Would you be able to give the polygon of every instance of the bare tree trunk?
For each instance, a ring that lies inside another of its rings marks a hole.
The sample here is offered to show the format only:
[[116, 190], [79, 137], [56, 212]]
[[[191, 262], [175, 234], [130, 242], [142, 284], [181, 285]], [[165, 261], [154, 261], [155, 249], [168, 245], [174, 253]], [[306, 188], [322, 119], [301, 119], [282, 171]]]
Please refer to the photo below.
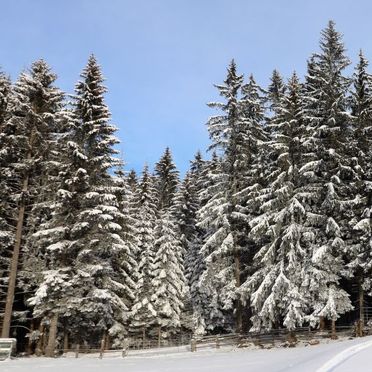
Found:
[[[26, 206], [25, 197], [28, 191], [29, 185], [29, 173], [28, 171], [24, 174], [22, 183], [20, 203], [19, 205], [17, 222], [15, 236], [15, 241], [11, 261], [5, 309], [1, 337], [4, 338], [8, 338], [10, 333], [11, 320], [13, 307], [16, 283], [17, 273], [19, 260], [20, 250], [22, 239]], [[30, 135], [29, 142], [29, 148], [27, 152], [26, 159], [29, 161], [32, 157], [35, 135], [35, 131], [33, 130]]]
[[55, 346], [57, 333], [58, 319], [58, 314], [53, 314], [51, 320], [50, 324], [49, 331], [48, 343], [46, 349], [46, 356], [49, 357], [54, 357], [55, 353]]
[[67, 330], [65, 328], [64, 333], [64, 341], [63, 346], [64, 352], [65, 354], [66, 350], [68, 350], [69, 343], [69, 339]]
[[32, 318], [30, 328], [30, 332], [27, 345], [27, 349], [26, 351], [27, 355], [31, 355], [32, 353], [32, 343], [33, 345], [32, 338], [32, 334], [34, 330], [34, 321]]
[[37, 342], [36, 349], [36, 354], [37, 356], [41, 356], [43, 353], [43, 348], [44, 330], [44, 326], [45, 325], [41, 324], [39, 326], [39, 334], [40, 334], [39, 338]]
[[158, 346], [160, 349], [161, 345], [161, 326], [159, 326], [158, 329]]
[[362, 337], [363, 337], [364, 329], [364, 289], [363, 289], [361, 281], [359, 283], [359, 336]]
[[[241, 333], [242, 329], [242, 305], [239, 297], [236, 300], [236, 331], [237, 333]], [[236, 288], [239, 288], [241, 284], [240, 281], [240, 258], [239, 253], [235, 250], [234, 256], [235, 272], [235, 284]]]
[[331, 338], [333, 339], [337, 339], [336, 328], [336, 320], [332, 319], [332, 325]]
[[110, 336], [106, 331], [105, 344], [105, 350], [109, 350], [111, 346], [110, 337]]
[[104, 353], [107, 340], [107, 331], [104, 331], [101, 342], [100, 355], [100, 359], [102, 359]]
[[3, 322], [1, 337], [4, 338], [9, 338], [14, 298], [18, 266], [23, 229], [25, 212], [25, 204], [24, 195], [28, 190], [29, 177], [27, 174], [23, 180], [22, 189], [22, 194], [19, 208], [18, 213], [17, 223], [15, 237], [15, 242], [12, 255], [8, 285], [6, 301]]
[[325, 320], [323, 316], [320, 316], [319, 319], [319, 325], [320, 331], [324, 331], [325, 327]]
[[143, 349], [145, 348], [146, 332], [145, 327], [143, 327], [142, 331], [143, 335], [142, 333], [142, 339]]

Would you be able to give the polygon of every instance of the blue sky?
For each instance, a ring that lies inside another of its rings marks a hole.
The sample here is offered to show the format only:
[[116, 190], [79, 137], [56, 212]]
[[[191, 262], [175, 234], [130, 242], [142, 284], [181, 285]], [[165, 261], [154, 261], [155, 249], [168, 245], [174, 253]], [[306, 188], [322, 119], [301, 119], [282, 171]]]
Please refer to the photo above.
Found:
[[253, 73], [259, 83], [265, 86], [273, 69], [278, 68], [286, 78], [296, 69], [300, 75], [304, 73], [308, 56], [318, 48], [319, 35], [329, 19], [335, 20], [338, 30], [343, 33], [349, 57], [355, 62], [359, 48], [363, 48], [367, 57], [372, 59], [372, 1], [356, 0], [162, 0], [2, 0], [0, 11], [0, 66], [15, 79], [20, 71], [42, 56], [59, 76], [58, 84], [64, 91], [71, 92], [90, 53], [94, 53], [102, 66], [109, 92], [107, 98], [114, 122], [119, 128], [120, 145], [128, 168], [140, 170], [145, 162], [151, 165], [158, 160], [167, 145], [171, 147], [177, 165], [183, 174], [197, 149], [204, 150], [209, 142], [205, 124], [209, 116], [214, 114], [206, 105], [207, 101], [216, 100], [217, 94], [213, 84], [222, 82], [225, 77], [226, 67], [231, 59], [235, 58], [240, 71], [246, 75]]

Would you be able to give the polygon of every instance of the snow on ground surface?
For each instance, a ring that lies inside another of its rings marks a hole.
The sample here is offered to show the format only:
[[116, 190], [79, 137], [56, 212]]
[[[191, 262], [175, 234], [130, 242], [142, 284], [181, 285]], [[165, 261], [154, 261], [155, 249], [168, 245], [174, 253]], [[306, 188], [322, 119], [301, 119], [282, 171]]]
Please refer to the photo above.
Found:
[[108, 355], [101, 360], [90, 356], [84, 356], [80, 358], [60, 358], [56, 359], [40, 358], [25, 358], [0, 362], [0, 372], [7, 372], [138, 372], [220, 372], [224, 371], [245, 372], [282, 372], [286, 371], [295, 372], [341, 372], [372, 371], [372, 336], [358, 339], [339, 341], [318, 345], [285, 349], [281, 348], [266, 350], [214, 350], [198, 351], [194, 353], [184, 352], [144, 356], [134, 355], [123, 358]]

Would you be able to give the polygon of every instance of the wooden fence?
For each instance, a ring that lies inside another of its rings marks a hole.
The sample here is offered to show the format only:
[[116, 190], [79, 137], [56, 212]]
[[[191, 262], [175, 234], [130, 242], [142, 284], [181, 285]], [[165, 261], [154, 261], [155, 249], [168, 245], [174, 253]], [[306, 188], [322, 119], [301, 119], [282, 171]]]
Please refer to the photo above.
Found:
[[[191, 337], [191, 335], [184, 335], [167, 340], [148, 339], [144, 340], [140, 338], [129, 338], [125, 340], [123, 348], [119, 348], [106, 350], [104, 341], [100, 348], [85, 348], [78, 345], [70, 349], [64, 349], [59, 351], [62, 353], [70, 353], [77, 358], [82, 354], [97, 354], [101, 359], [106, 354], [122, 356], [133, 355], [137, 353], [144, 355], [152, 352], [157, 353], [161, 349], [169, 348], [169, 352], [189, 351], [194, 352], [207, 349], [217, 349], [228, 346], [235, 347], [246, 347], [252, 344], [264, 348], [271, 348], [277, 346], [285, 346], [290, 347], [294, 346], [298, 341], [311, 342], [317, 343], [320, 339], [331, 338], [331, 331], [327, 330], [321, 331], [308, 328], [299, 328], [292, 332], [285, 329], [280, 329], [264, 332], [251, 332], [239, 334], [233, 333], [227, 334], [211, 335], [199, 337]], [[335, 328], [338, 336], [354, 337], [358, 334], [355, 326], [339, 326]]]

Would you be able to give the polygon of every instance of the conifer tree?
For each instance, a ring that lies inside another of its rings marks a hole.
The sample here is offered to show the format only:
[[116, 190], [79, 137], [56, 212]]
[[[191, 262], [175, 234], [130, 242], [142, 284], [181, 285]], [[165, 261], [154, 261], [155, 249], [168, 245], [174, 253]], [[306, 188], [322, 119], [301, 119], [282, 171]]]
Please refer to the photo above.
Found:
[[348, 255], [350, 272], [350, 276], [354, 276], [359, 289], [359, 297], [360, 329], [364, 329], [364, 290], [371, 290], [371, 283], [370, 278], [372, 265], [370, 259], [370, 251], [372, 244], [372, 224], [371, 220], [372, 202], [372, 129], [371, 121], [372, 119], [372, 77], [367, 71], [368, 63], [361, 50], [353, 78], [353, 90], [351, 100], [351, 106], [353, 121], [353, 129], [354, 133], [352, 145], [352, 153], [354, 163], [353, 167], [356, 171], [358, 175], [353, 191], [356, 196], [356, 201], [354, 209], [354, 217], [350, 222], [354, 229], [352, 236], [354, 236], [353, 243]]
[[155, 253], [154, 249], [155, 237], [156, 209], [157, 208], [156, 191], [153, 183], [153, 179], [149, 173], [147, 165], [145, 166], [142, 175], [136, 194], [137, 214], [138, 249], [138, 279], [136, 285], [136, 294], [133, 306], [131, 312], [131, 321], [130, 328], [133, 333], [142, 332], [144, 339], [148, 330], [151, 330], [155, 323], [157, 314], [151, 299], [153, 292], [152, 285], [152, 281], [154, 277], [154, 257]]
[[278, 70], [274, 69], [270, 80], [270, 84], [267, 90], [267, 97], [270, 103], [270, 111], [275, 112], [286, 89], [286, 87], [280, 74]]
[[[107, 334], [110, 328], [118, 323], [124, 324], [129, 310], [123, 298], [125, 290], [122, 261], [129, 265], [128, 248], [123, 239], [120, 221], [125, 218], [119, 210], [112, 177], [108, 171], [121, 163], [114, 156], [117, 152], [112, 148], [118, 141], [114, 136], [116, 129], [110, 122], [110, 113], [103, 98], [106, 89], [103, 85], [103, 77], [99, 66], [94, 56], [90, 56], [88, 63], [81, 74], [82, 80], [77, 84], [66, 150], [66, 159], [62, 170], [53, 219], [35, 234], [47, 248], [49, 266], [44, 275], [44, 279], [32, 300], [36, 312], [51, 314], [53, 328], [50, 334], [56, 334], [57, 321], [60, 316], [69, 322], [67, 326], [74, 339], [79, 341], [83, 333], [97, 338]], [[50, 349], [54, 348], [53, 340], [49, 340]]]
[[183, 271], [183, 256], [177, 227], [169, 210], [163, 213], [157, 221], [155, 232], [155, 239], [154, 248], [155, 252], [154, 259], [154, 266], [152, 285], [153, 294], [151, 298], [156, 314], [156, 323], [158, 327], [158, 333], [159, 337], [167, 337], [169, 333], [174, 333], [181, 328], [181, 312], [183, 308], [187, 290], [186, 286], [186, 282]]
[[251, 304], [255, 312], [253, 319], [253, 329], [271, 328], [282, 323], [291, 330], [303, 323], [308, 305], [303, 292], [303, 274], [307, 251], [302, 240], [305, 230], [306, 212], [302, 195], [301, 180], [299, 169], [301, 153], [301, 137], [304, 130], [304, 123], [303, 104], [301, 94], [301, 86], [295, 73], [288, 84], [287, 94], [283, 95], [276, 106], [276, 115], [271, 119], [272, 135], [271, 140], [268, 144], [274, 160], [272, 165], [270, 179], [266, 189], [261, 190], [266, 195], [260, 209], [262, 213], [251, 220], [252, 229], [250, 235], [260, 244], [264, 243], [253, 260], [257, 261], [255, 273], [242, 285], [242, 290], [246, 288], [247, 294], [251, 293]]
[[133, 169], [128, 173], [127, 177], [127, 181], [128, 185], [130, 188], [132, 193], [135, 193], [136, 189], [138, 186], [138, 182], [137, 175], [134, 169]]
[[[21, 281], [27, 282], [30, 287], [34, 286], [35, 275], [37, 271], [31, 271], [29, 266], [30, 260], [35, 262], [38, 252], [33, 250], [30, 240], [30, 235], [37, 226], [37, 223], [48, 218], [48, 200], [54, 189], [52, 178], [54, 167], [53, 161], [56, 154], [53, 150], [59, 128], [60, 118], [59, 113], [61, 109], [63, 93], [53, 85], [57, 76], [51, 72], [50, 68], [42, 59], [32, 64], [29, 72], [23, 72], [14, 87], [11, 101], [9, 105], [9, 119], [5, 122], [4, 129], [13, 162], [9, 168], [12, 180], [15, 182], [13, 192], [16, 196], [17, 210], [14, 217], [16, 222], [12, 258], [2, 332], [2, 337], [8, 337], [10, 325], [20, 254], [22, 254], [23, 267], [21, 271]], [[25, 284], [20, 284], [24, 288]]]
[[0, 281], [1, 285], [0, 294], [0, 302], [5, 301], [5, 293], [3, 289], [5, 286], [9, 272], [11, 248], [13, 244], [14, 232], [14, 225], [12, 222], [14, 211], [14, 200], [12, 200], [13, 189], [12, 188], [12, 173], [8, 165], [12, 163], [12, 154], [5, 127], [5, 124], [8, 119], [9, 111], [8, 109], [11, 91], [11, 83], [4, 73], [0, 71]]
[[[122, 253], [114, 268], [118, 275], [121, 279], [122, 287], [120, 292], [120, 296], [128, 310], [132, 308], [134, 302], [136, 291], [136, 285], [138, 278], [138, 265], [137, 261], [138, 251], [138, 243], [137, 234], [138, 236], [135, 202], [135, 196], [129, 184], [129, 178], [124, 173], [122, 169], [119, 169], [114, 180], [115, 193], [117, 200], [119, 210], [121, 214], [121, 218], [117, 221], [122, 229], [120, 235], [126, 245], [123, 248]], [[110, 335], [114, 338], [117, 345], [121, 345], [125, 337], [128, 333], [128, 327], [130, 323], [130, 312], [127, 312], [125, 324], [117, 322], [115, 326], [110, 329]]]
[[165, 210], [173, 206], [174, 202], [174, 197], [176, 193], [178, 187], [179, 179], [179, 174], [173, 161], [171, 152], [169, 148], [167, 147], [164, 153], [159, 161], [155, 166], [156, 185], [158, 204], [158, 210], [160, 211]]
[[[247, 201], [252, 195], [251, 186], [256, 184], [257, 168], [252, 164], [257, 164], [255, 160], [255, 154], [259, 154], [260, 143], [266, 138], [262, 127], [263, 111], [263, 100], [259, 94], [260, 90], [251, 75], [248, 83], [243, 86], [243, 77], [236, 74], [236, 66], [233, 61], [229, 66], [227, 78], [224, 85], [217, 86], [222, 96], [226, 99], [226, 103], [211, 103], [211, 107], [222, 109], [223, 115], [212, 117], [208, 124], [212, 143], [211, 148], [217, 148], [222, 152], [220, 173], [218, 175], [218, 183], [212, 187], [215, 191], [209, 201], [200, 211], [200, 226], [210, 230], [202, 251], [207, 254], [205, 278], [212, 278], [208, 271], [218, 273], [216, 283], [220, 282], [220, 287], [216, 291], [222, 299], [225, 309], [234, 309], [236, 328], [239, 332], [242, 327], [242, 307], [239, 289], [242, 278], [242, 256], [246, 249], [247, 223], [248, 217], [246, 207]], [[240, 90], [242, 94], [241, 100], [239, 96]]]
[[304, 153], [301, 171], [307, 175], [307, 189], [311, 194], [311, 206], [313, 230], [315, 236], [313, 240], [312, 262], [314, 269], [309, 280], [309, 289], [313, 296], [312, 300], [313, 308], [313, 321], [317, 322], [319, 317], [331, 318], [334, 332], [336, 319], [345, 312], [351, 309], [350, 301], [346, 292], [341, 288], [339, 283], [343, 265], [343, 251], [347, 251], [347, 240], [349, 236], [347, 220], [351, 218], [352, 195], [350, 185], [356, 176], [351, 166], [348, 150], [351, 137], [346, 97], [349, 81], [342, 73], [349, 63], [340, 35], [335, 29], [334, 21], [330, 21], [327, 28], [323, 31], [320, 43], [320, 53], [313, 56], [310, 61], [310, 68], [306, 83], [305, 104], [306, 115], [309, 127], [308, 135], [304, 142], [307, 149]]

